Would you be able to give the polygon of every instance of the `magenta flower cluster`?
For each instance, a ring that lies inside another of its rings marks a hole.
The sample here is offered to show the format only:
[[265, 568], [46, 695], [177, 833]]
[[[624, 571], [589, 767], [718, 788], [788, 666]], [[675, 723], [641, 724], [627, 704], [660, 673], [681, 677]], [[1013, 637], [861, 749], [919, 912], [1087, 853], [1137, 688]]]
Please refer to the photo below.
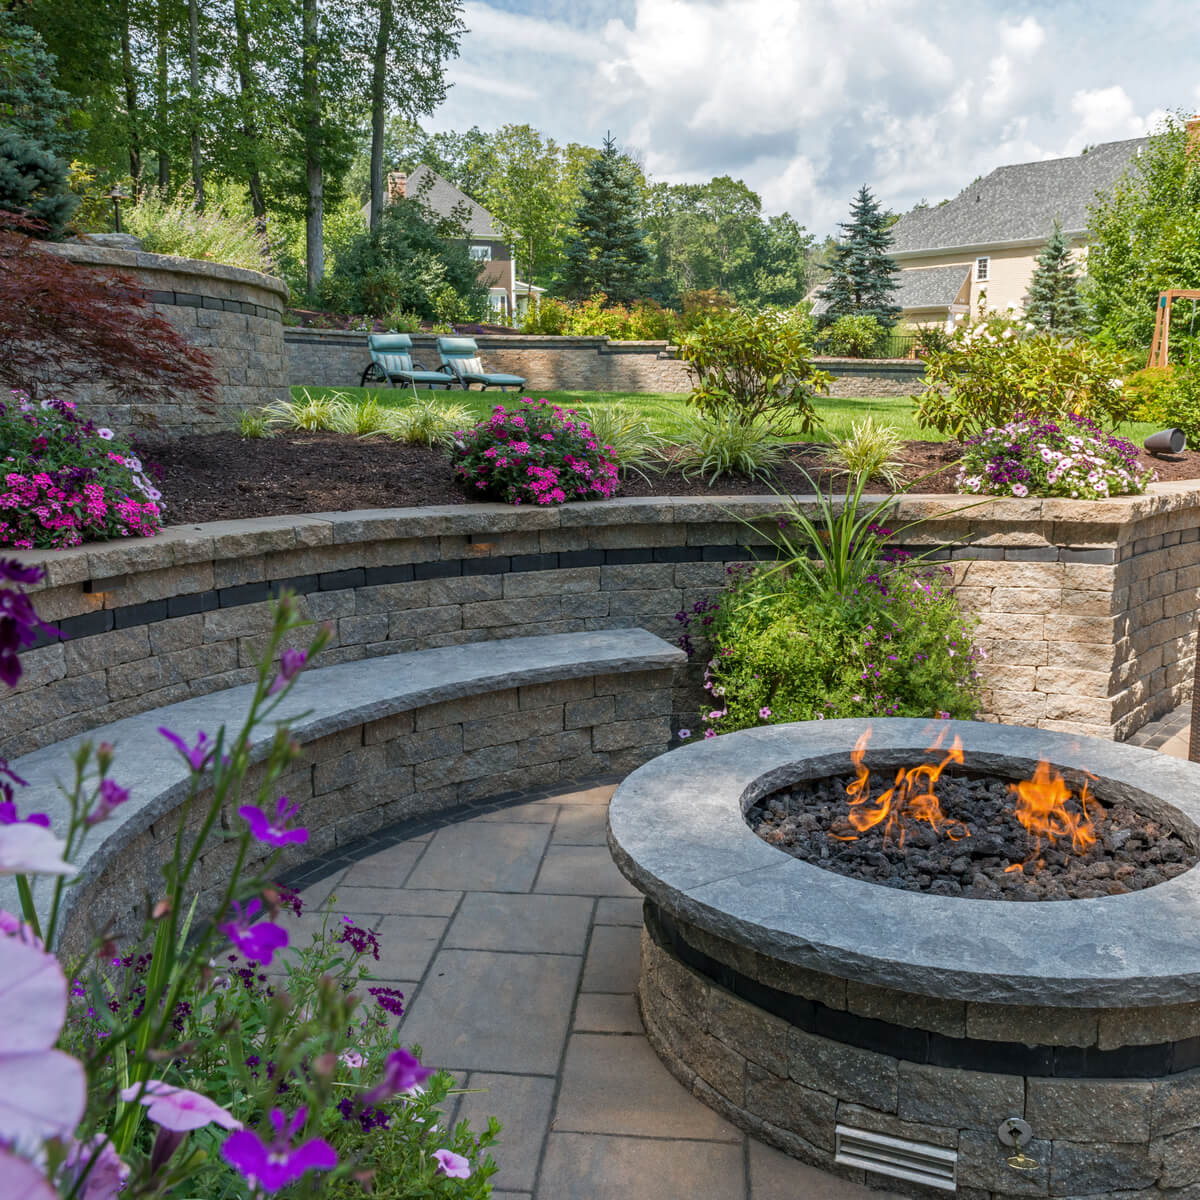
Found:
[[153, 536], [162, 525], [161, 494], [147, 476], [145, 467], [127, 443], [111, 431], [82, 418], [73, 402], [49, 398], [35, 404], [25, 392], [13, 391], [9, 400], [0, 403], [0, 544], [26, 549], [70, 547], [86, 541], [133, 536]]
[[470, 430], [457, 433], [452, 456], [456, 477], [477, 496], [496, 498], [512, 503], [559, 504], [569, 501], [608, 498], [618, 490], [618, 468], [610, 446], [602, 445], [586, 421], [577, 413], [541, 399], [522, 398], [516, 410], [497, 405], [490, 417]]

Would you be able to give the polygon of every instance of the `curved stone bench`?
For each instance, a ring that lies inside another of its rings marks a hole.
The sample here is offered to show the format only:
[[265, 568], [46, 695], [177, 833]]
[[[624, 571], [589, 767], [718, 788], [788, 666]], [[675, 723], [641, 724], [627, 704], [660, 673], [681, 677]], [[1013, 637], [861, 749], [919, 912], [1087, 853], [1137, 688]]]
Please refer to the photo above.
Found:
[[[453, 646], [310, 669], [302, 674], [272, 718], [287, 721], [306, 753], [275, 786], [300, 804], [310, 841], [285, 851], [284, 866], [308, 859], [408, 818], [538, 786], [627, 772], [668, 748], [672, 674], [684, 654], [648, 631], [633, 628], [499, 640], [482, 645]], [[191, 742], [201, 729], [213, 737], [222, 723], [233, 733], [248, 709], [252, 686], [242, 685], [144, 712], [30, 753], [11, 764], [30, 786], [19, 790], [21, 811], [47, 811], [56, 830], [64, 830], [69, 810], [56, 782], [70, 777], [69, 755], [84, 741], [112, 743], [117, 749], [111, 776], [130, 791], [131, 799], [94, 832], [74, 859], [80, 881], [68, 891], [63, 940], [76, 949], [107, 922], [118, 937], [138, 930], [148, 899], [161, 891], [161, 865], [169, 857], [189, 779], [183, 761], [156, 729], [169, 727]], [[200, 859], [200, 914], [211, 912], [232, 862], [231, 846], [215, 840]], [[261, 762], [270, 746], [273, 726], [260, 727], [251, 749], [251, 763]], [[0, 907], [18, 910], [12, 878], [0, 879]], [[242, 795], [248, 803], [261, 781], [260, 767], [252, 766]], [[222, 813], [223, 828], [238, 828], [235, 811]], [[197, 804], [192, 822], [198, 824], [204, 805]]]

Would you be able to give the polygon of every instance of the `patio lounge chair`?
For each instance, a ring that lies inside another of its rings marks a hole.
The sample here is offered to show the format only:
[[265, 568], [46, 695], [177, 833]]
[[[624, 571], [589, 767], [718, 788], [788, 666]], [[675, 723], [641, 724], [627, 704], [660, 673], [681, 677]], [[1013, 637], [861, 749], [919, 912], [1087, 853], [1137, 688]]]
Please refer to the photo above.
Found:
[[480, 384], [484, 391], [494, 386], [506, 392], [509, 388], [523, 388], [527, 380], [514, 375], [491, 373], [485, 371], [475, 342], [472, 338], [438, 337], [437, 344], [442, 366], [453, 374], [465, 391], [473, 384]]
[[404, 387], [410, 386], [441, 387], [448, 389], [459, 381], [456, 377], [445, 371], [429, 371], [412, 359], [412, 338], [406, 333], [390, 333], [386, 334], [369, 334], [368, 347], [372, 360], [363, 371], [360, 383], [363, 387], [370, 382], [397, 384]]

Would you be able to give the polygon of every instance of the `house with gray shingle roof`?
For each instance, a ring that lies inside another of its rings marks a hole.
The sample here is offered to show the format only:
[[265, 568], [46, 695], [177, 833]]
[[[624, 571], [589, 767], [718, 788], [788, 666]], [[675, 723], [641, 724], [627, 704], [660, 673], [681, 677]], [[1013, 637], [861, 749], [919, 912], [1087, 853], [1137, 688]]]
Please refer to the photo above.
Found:
[[[497, 313], [506, 314], [523, 311], [531, 299], [545, 290], [516, 279], [510, 236], [490, 212], [425, 164], [420, 164], [409, 174], [391, 171], [387, 177], [388, 202], [401, 197], [416, 199], [432, 216], [455, 222], [460, 227], [472, 258], [480, 263], [480, 280], [488, 287], [490, 308]], [[363, 208], [363, 216], [369, 220], [369, 204]]]
[[966, 187], [957, 197], [938, 206], [916, 209], [902, 216], [892, 227], [893, 242], [889, 254], [902, 267], [896, 301], [903, 306], [905, 320], [914, 324], [944, 323], [949, 327], [977, 308], [982, 298], [987, 308], [1023, 310], [1038, 255], [1058, 220], [1078, 255], [1084, 254], [1088, 210], [1098, 192], [1109, 191], [1146, 145], [1147, 138], [1100, 144], [1077, 156], [1000, 167]]

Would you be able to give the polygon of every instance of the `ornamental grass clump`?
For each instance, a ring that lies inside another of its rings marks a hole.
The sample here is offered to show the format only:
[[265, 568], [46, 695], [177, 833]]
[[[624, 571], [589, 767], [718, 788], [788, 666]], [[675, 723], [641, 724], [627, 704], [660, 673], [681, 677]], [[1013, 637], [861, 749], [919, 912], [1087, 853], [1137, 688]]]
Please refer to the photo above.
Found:
[[0, 401], [0, 544], [24, 549], [61, 548], [92, 541], [134, 536], [154, 536], [162, 525], [162, 494], [147, 477], [144, 465], [124, 438], [80, 415], [74, 402], [48, 398], [36, 404], [24, 391], [14, 390], [7, 401]]
[[1074, 413], [1057, 422], [1019, 415], [1006, 425], [989, 429], [967, 441], [956, 481], [957, 490], [964, 493], [1024, 497], [1029, 496], [1101, 499], [1116, 495], [1141, 493], [1155, 477], [1154, 470], [1139, 465], [1137, 447], [1129, 441], [1106, 433], [1096, 422]]
[[611, 447], [600, 442], [583, 416], [542, 399], [522, 398], [514, 411], [498, 404], [489, 418], [467, 431], [458, 431], [452, 454], [455, 474], [462, 483], [483, 498], [495, 498], [511, 503], [558, 504], [573, 500], [603, 499], [612, 496], [618, 488], [618, 466]]
[[[301, 752], [279, 710], [308, 662], [329, 640], [322, 629], [304, 651], [291, 646], [304, 623], [293, 596], [281, 597], [240, 729], [205, 732], [158, 730], [185, 770], [185, 792], [160, 876], [134, 910], [141, 929], [122, 946], [102, 927], [78, 953], [55, 952], [67, 890], [79, 874], [72, 861], [94, 831], [133, 799], [123, 780], [119, 749], [82, 742], [67, 765], [64, 816], [23, 812], [20, 778], [0, 758], [0, 874], [15, 875], [21, 914], [0, 911], [0, 1046], [0, 1196], [38, 1200], [101, 1200], [210, 1197], [350, 1200], [368, 1193], [380, 1200], [486, 1200], [495, 1167], [487, 1153], [499, 1126], [474, 1133], [465, 1121], [450, 1128], [441, 1112], [454, 1081], [398, 1042], [394, 1021], [403, 1011], [404, 994], [370, 975], [381, 954], [378, 935], [331, 909], [307, 945], [293, 943], [302, 898], [276, 883], [281, 852], [309, 841], [304, 811], [278, 789]], [[38, 636], [37, 614], [21, 588], [38, 581], [42, 570], [0, 559], [0, 665], [10, 686], [21, 674], [15, 649]], [[219, 856], [230, 864], [228, 878], [213, 875], [208, 864]], [[200, 920], [196, 910], [202, 887], [210, 920]]]

